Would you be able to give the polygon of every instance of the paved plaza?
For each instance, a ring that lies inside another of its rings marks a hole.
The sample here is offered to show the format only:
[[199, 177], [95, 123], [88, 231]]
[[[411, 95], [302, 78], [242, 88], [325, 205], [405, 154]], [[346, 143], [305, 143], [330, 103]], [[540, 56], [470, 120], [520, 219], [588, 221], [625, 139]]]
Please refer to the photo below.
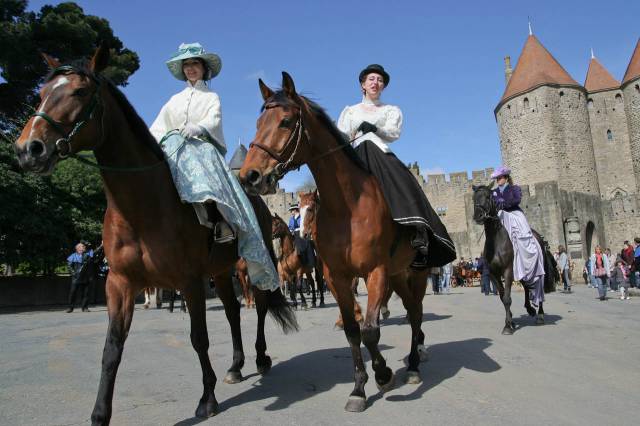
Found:
[[[377, 391], [369, 361], [368, 408], [363, 414], [347, 413], [342, 409], [353, 386], [351, 356], [343, 333], [332, 329], [338, 310], [330, 295], [327, 308], [297, 312], [301, 332], [284, 336], [270, 319], [267, 323], [267, 342], [275, 365], [265, 378], [256, 374], [254, 345], [256, 318], [255, 310], [242, 310], [243, 332], [247, 362], [243, 370], [247, 380], [235, 385], [221, 383], [232, 356], [229, 327], [218, 299], [208, 301], [208, 326], [212, 345], [209, 351], [218, 380], [216, 391], [221, 411], [216, 417], [204, 420], [192, 417], [201, 392], [201, 374], [196, 355], [190, 345], [188, 314], [137, 307], [116, 384], [112, 425], [190, 425], [199, 423], [229, 425], [340, 425], [358, 424], [387, 425], [623, 425], [637, 422], [637, 402], [640, 391], [640, 333], [638, 312], [640, 298], [622, 301], [615, 297], [606, 302], [597, 301], [595, 290], [580, 285], [573, 294], [554, 293], [546, 296], [547, 325], [535, 327], [533, 319], [525, 316], [522, 292], [515, 292], [513, 312], [519, 327], [513, 336], [502, 336], [504, 311], [497, 297], [481, 295], [478, 288], [455, 288], [450, 295], [426, 295], [424, 328], [429, 346], [430, 360], [421, 366], [422, 385], [405, 385], [402, 380], [405, 367], [403, 361], [409, 350], [410, 329], [403, 321], [404, 312], [398, 299], [391, 298], [391, 317], [382, 327], [381, 350], [397, 377], [397, 388], [383, 395]], [[0, 317], [0, 425], [65, 425], [88, 424], [98, 385], [100, 362], [107, 323], [105, 307], [95, 307], [88, 313], [64, 314], [61, 309], [24, 312], [4, 312]]]

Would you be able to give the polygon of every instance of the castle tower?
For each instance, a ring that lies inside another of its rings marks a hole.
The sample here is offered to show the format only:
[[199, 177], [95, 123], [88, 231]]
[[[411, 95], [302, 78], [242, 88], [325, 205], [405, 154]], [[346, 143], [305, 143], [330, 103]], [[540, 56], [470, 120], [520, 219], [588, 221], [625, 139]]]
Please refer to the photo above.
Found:
[[640, 39], [639, 39], [629, 64], [625, 73], [621, 87], [624, 100], [624, 105], [627, 118], [631, 151], [636, 187], [640, 188]]
[[585, 89], [573, 79], [544, 47], [534, 35], [529, 35], [502, 98], [494, 110], [499, 132], [502, 158], [504, 163], [510, 167], [517, 182], [531, 185], [547, 181], [557, 181], [561, 189], [599, 195], [599, 191], [588, 115]]
[[618, 193], [623, 196], [636, 193], [636, 184], [634, 176], [630, 173], [632, 166], [627, 120], [624, 109], [623, 95], [619, 83], [602, 65], [595, 57], [592, 51], [592, 57], [589, 64], [584, 86], [588, 93], [587, 102], [592, 139], [597, 171], [598, 181], [602, 199], [611, 199]]

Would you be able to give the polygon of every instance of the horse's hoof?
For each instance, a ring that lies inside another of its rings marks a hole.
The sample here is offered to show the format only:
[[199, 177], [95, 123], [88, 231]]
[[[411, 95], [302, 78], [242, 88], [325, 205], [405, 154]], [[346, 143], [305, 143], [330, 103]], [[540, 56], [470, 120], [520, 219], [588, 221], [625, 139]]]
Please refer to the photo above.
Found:
[[338, 323], [334, 324], [334, 330], [336, 331], [340, 331], [344, 330], [344, 328], [342, 324], [336, 324]]
[[383, 320], [387, 320], [390, 316], [390, 312], [388, 309], [382, 312], [382, 318]]
[[376, 380], [376, 385], [379, 391], [383, 393], [385, 393], [391, 390], [395, 387], [395, 376], [392, 372], [390, 379], [386, 384], [380, 385]]
[[149, 305], [148, 304], [144, 304], [143, 307], [145, 310], [148, 309], [149, 309]]
[[347, 403], [345, 407], [345, 410], [349, 412], [362, 412], [365, 410], [366, 406], [366, 399], [363, 397], [354, 396], [350, 396]]
[[514, 331], [515, 330], [511, 327], [505, 326], [502, 331], [502, 334], [505, 335], [513, 335]]
[[195, 417], [206, 418], [214, 416], [219, 412], [218, 402], [216, 401], [215, 397], [210, 401], [200, 401], [196, 410]]
[[257, 370], [260, 375], [264, 375], [268, 373], [272, 366], [272, 361], [270, 357], [268, 356], [267, 355], [264, 364], [258, 365], [257, 366]]
[[308, 310], [308, 308], [307, 304], [303, 304], [302, 306], [301, 304], [301, 309], [306, 310], [304, 311]]
[[243, 379], [242, 373], [239, 371], [228, 371], [223, 380], [223, 382], [229, 384], [234, 384], [239, 383], [244, 380]]
[[405, 377], [405, 383], [408, 384], [418, 384], [422, 383], [422, 380], [418, 371], [413, 371], [407, 370]]
[[420, 362], [423, 362], [428, 361], [429, 357], [426, 346], [422, 344], [420, 344], [417, 346], [417, 350], [420, 358]]
[[538, 315], [536, 319], [536, 323], [537, 325], [541, 325], [545, 324], [544, 316], [542, 315]]
[[529, 316], [534, 317], [536, 315], [536, 311], [532, 307], [528, 307], [526, 308], [529, 315]]
[[319, 305], [320, 308], [325, 307], [325, 302], [323, 301], [321, 301]]
[[316, 308], [317, 306], [315, 302], [312, 302], [311, 306], [312, 308]]

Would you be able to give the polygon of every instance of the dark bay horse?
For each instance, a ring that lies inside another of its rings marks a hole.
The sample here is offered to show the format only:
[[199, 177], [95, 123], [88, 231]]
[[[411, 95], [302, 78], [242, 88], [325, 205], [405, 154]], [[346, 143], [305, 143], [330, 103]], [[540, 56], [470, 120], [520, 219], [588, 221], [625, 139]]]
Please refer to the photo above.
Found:
[[248, 309], [256, 308], [255, 303], [253, 296], [253, 292], [250, 279], [248, 272], [248, 266], [244, 258], [240, 258], [236, 263], [235, 268], [235, 274], [237, 278], [240, 285], [245, 303], [245, 307]]
[[[513, 266], [514, 256], [513, 245], [506, 230], [499, 219], [496, 205], [492, 197], [492, 187], [483, 185], [477, 186], [473, 185], [473, 191], [474, 213], [473, 218], [479, 224], [484, 225], [485, 235], [484, 255], [490, 269], [490, 276], [498, 291], [506, 312], [505, 323], [502, 334], [512, 335], [515, 330], [515, 325], [510, 308], [511, 304], [511, 289], [514, 278]], [[553, 257], [541, 236], [536, 231], [532, 230], [542, 250], [545, 273], [544, 286], [544, 293], [555, 291], [555, 284], [557, 280], [557, 270], [554, 266], [554, 261]], [[530, 316], [536, 316], [536, 311], [530, 303], [529, 290], [525, 287], [525, 308]], [[544, 316], [543, 303], [541, 302], [537, 311], [536, 324], [544, 324]]]
[[[234, 343], [234, 368], [238, 371], [244, 361], [240, 336], [239, 306], [235, 309], [230, 270], [238, 258], [236, 243], [209, 246], [209, 229], [199, 225], [193, 207], [180, 201], [162, 150], [124, 95], [112, 84], [99, 75], [109, 60], [109, 50], [102, 45], [87, 64], [60, 65], [59, 61], [44, 55], [52, 70], [41, 90], [41, 102], [35, 115], [28, 121], [15, 145], [19, 163], [24, 169], [44, 174], [51, 173], [59, 160], [85, 150], [92, 150], [101, 172], [107, 204], [103, 227], [104, 248], [111, 267], [106, 284], [107, 305], [109, 322], [102, 360], [102, 369], [97, 398], [91, 418], [93, 424], [108, 424], [111, 417], [115, 380], [132, 319], [136, 295], [146, 287], [157, 287], [180, 290], [187, 300], [191, 323], [191, 342], [198, 356], [202, 372], [203, 394], [197, 405], [196, 416], [203, 417], [215, 415], [219, 410], [215, 395], [216, 376], [209, 360], [204, 287], [211, 276], [215, 277], [218, 293], [224, 303], [231, 326]], [[267, 309], [286, 332], [297, 328], [295, 317], [279, 290], [275, 292], [256, 291], [256, 302], [263, 319]], [[263, 331], [259, 330], [256, 345], [258, 370], [265, 371], [271, 366]], [[270, 236], [270, 219], [259, 209], [258, 214], [264, 235]]]
[[[394, 386], [394, 375], [379, 351], [380, 330], [378, 320], [381, 305], [390, 284], [400, 296], [411, 318], [411, 350], [408, 358], [407, 381], [414, 384], [421, 381], [418, 368], [421, 358], [419, 351], [424, 342], [424, 334], [421, 330], [423, 311], [422, 303], [426, 285], [426, 272], [409, 270], [415, 254], [410, 244], [411, 233], [394, 222], [378, 181], [362, 166], [355, 152], [322, 108], [296, 92], [293, 79], [283, 71], [282, 90], [274, 92], [260, 80], [259, 84], [264, 102], [263, 110], [257, 122], [257, 131], [239, 175], [241, 181], [249, 193], [266, 193], [274, 188], [278, 180], [288, 172], [307, 163], [323, 200], [317, 218], [317, 247], [325, 264], [324, 273], [328, 285], [338, 303], [344, 322], [344, 332], [352, 350], [355, 384], [346, 404], [346, 411], [363, 411], [366, 406], [365, 384], [368, 378], [360, 346], [363, 342], [371, 356], [376, 385], [383, 392]], [[364, 322], [360, 327], [354, 315], [353, 277], [367, 277], [368, 303]]]
[[276, 253], [278, 264], [278, 270], [282, 283], [288, 284], [290, 292], [290, 297], [294, 307], [297, 307], [297, 294], [299, 293], [301, 300], [301, 305], [304, 310], [308, 307], [302, 288], [302, 281], [305, 277], [312, 290], [312, 307], [316, 307], [316, 284], [312, 274], [313, 270], [312, 266], [303, 264], [302, 260], [296, 251], [295, 246], [294, 237], [284, 220], [276, 214], [272, 218], [272, 236], [274, 240], [278, 240], [280, 248], [279, 253]]

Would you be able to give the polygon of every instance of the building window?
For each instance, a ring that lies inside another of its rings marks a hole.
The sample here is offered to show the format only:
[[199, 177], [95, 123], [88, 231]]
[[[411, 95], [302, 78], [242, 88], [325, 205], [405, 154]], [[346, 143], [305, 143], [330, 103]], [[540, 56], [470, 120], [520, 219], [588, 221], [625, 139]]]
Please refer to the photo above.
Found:
[[607, 140], [612, 141], [613, 141], [613, 135], [611, 130], [607, 130]]
[[620, 94], [616, 94], [615, 98], [617, 103], [622, 103], [622, 95]]
[[440, 206], [435, 208], [438, 215], [439, 216], [441, 217], [446, 216], [447, 208], [448, 207]]
[[594, 105], [594, 103], [593, 99], [588, 99], [588, 108], [592, 109]]
[[560, 97], [563, 97], [564, 96], [564, 92], [562, 91], [560, 91], [559, 94]]
[[529, 108], [529, 102], [528, 98], [525, 97], [524, 100], [524, 108], [527, 109]]
[[636, 84], [635, 86], [635, 90], [640, 93], [640, 85]]

